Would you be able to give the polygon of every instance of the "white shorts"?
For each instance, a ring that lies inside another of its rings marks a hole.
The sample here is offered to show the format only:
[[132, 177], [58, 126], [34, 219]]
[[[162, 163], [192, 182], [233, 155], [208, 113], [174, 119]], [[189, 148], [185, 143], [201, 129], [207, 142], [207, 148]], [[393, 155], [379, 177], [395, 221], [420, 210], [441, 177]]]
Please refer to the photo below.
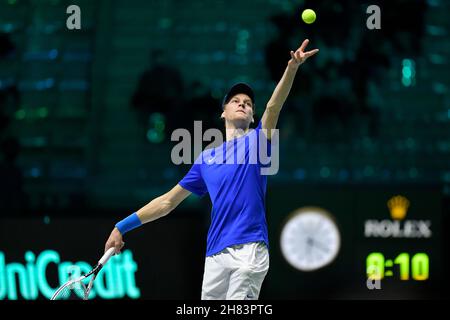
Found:
[[269, 269], [269, 254], [267, 246], [262, 242], [253, 242], [244, 244], [231, 246], [212, 256], [206, 257], [201, 300], [257, 300], [259, 296], [260, 290], [264, 279]]

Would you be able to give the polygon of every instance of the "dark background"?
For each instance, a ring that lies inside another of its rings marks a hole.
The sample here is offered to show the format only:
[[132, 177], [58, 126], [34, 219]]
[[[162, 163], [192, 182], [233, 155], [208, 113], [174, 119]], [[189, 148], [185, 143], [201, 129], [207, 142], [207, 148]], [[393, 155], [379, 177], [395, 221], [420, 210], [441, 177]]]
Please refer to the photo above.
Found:
[[[448, 297], [444, 272], [448, 267], [450, 188], [449, 2], [444, 0], [350, 1], [283, 1], [279, 0], [233, 1], [124, 1], [0, 0], [0, 248], [8, 260], [23, 263], [25, 250], [40, 251], [54, 246], [69, 260], [90, 249], [83, 261], [95, 261], [114, 223], [173, 187], [189, 169], [189, 165], [175, 166], [170, 159], [172, 131], [177, 128], [193, 129], [193, 120], [203, 120], [203, 129], [224, 126], [219, 120], [221, 100], [227, 88], [237, 81], [245, 81], [255, 87], [257, 122], [289, 59], [289, 51], [298, 48], [304, 38], [310, 38], [309, 48], [320, 48], [320, 53], [302, 65], [280, 118], [280, 172], [268, 178], [267, 209], [271, 243], [271, 267], [260, 298], [298, 299], [319, 298], [344, 299], [398, 299]], [[168, 216], [128, 235], [126, 241], [141, 268], [136, 279], [146, 299], [199, 298], [210, 206], [209, 198], [190, 197]], [[323, 207], [337, 218], [343, 237], [341, 253], [333, 264], [315, 273], [302, 273], [291, 268], [281, 255], [278, 242], [282, 223], [294, 209], [312, 205]], [[396, 252], [430, 251], [430, 280], [424, 284], [390, 279], [383, 290], [371, 293], [365, 286], [365, 258], [369, 252], [380, 250], [395, 256]], [[390, 219], [386, 203], [395, 194], [405, 195], [411, 203], [406, 219], [432, 220], [433, 238], [413, 240], [363, 239], [364, 219]], [[73, 3], [81, 7], [81, 30], [66, 29], [66, 8]], [[366, 7], [376, 3], [381, 9], [381, 30], [366, 29]], [[304, 8], [314, 8], [318, 19], [310, 26], [302, 22], [300, 16]], [[76, 230], [66, 221], [79, 221]], [[59, 241], [61, 230], [66, 230], [64, 242]]]

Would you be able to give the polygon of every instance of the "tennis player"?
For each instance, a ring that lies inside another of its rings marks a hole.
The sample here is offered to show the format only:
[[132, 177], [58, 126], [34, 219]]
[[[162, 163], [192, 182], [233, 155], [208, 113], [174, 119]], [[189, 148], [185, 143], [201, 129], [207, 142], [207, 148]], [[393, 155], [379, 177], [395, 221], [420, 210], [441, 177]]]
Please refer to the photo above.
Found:
[[[253, 89], [245, 83], [237, 83], [225, 95], [222, 106], [223, 111], [220, 117], [224, 119], [226, 131], [226, 140], [221, 146], [204, 150], [196, 160], [187, 174], [176, 186], [166, 193], [156, 198], [139, 210], [117, 223], [105, 245], [105, 251], [113, 246], [118, 254], [124, 245], [123, 236], [128, 232], [144, 224], [155, 220], [168, 214], [192, 193], [202, 197], [208, 192], [212, 202], [211, 223], [207, 238], [207, 247], [201, 296], [201, 300], [258, 300], [261, 287], [269, 268], [268, 233], [265, 215], [265, 199], [267, 176], [261, 173], [262, 161], [257, 160], [253, 165], [249, 159], [251, 153], [263, 144], [269, 145], [282, 107], [288, 96], [299, 66], [320, 50], [304, 51], [309, 41], [305, 40], [295, 52], [290, 52], [291, 58], [267, 105], [261, 120], [255, 130], [249, 129], [250, 124], [254, 122], [255, 100]], [[233, 157], [238, 160], [229, 162]]]

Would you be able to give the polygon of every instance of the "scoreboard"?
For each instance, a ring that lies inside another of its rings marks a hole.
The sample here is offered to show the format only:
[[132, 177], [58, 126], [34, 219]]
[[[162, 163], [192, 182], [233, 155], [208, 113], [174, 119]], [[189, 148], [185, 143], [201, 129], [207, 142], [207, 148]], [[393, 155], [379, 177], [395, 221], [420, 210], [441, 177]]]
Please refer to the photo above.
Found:
[[[269, 225], [272, 230], [270, 242], [275, 246], [271, 251], [271, 277], [266, 284], [270, 298], [276, 298], [387, 299], [399, 299], [439, 297], [444, 290], [445, 253], [443, 247], [442, 205], [443, 201], [441, 189], [437, 186], [329, 186], [293, 186], [271, 186], [268, 193], [267, 206]], [[291, 233], [290, 241], [283, 240], [284, 234], [290, 230], [295, 220], [299, 215], [303, 215], [305, 222]], [[315, 265], [315, 268], [303, 269], [303, 265]], [[291, 262], [297, 255], [298, 265]]]

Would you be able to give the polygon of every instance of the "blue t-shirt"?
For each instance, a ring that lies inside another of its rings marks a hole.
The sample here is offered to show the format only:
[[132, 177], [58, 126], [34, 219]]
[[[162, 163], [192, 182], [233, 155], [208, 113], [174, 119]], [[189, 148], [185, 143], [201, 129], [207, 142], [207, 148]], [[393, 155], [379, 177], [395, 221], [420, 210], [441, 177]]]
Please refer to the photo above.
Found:
[[261, 121], [255, 130], [251, 129], [245, 135], [223, 143], [218, 147], [204, 150], [199, 156], [187, 174], [179, 183], [181, 187], [199, 196], [209, 193], [212, 202], [211, 223], [208, 233], [206, 256], [211, 256], [230, 246], [249, 242], [262, 241], [268, 246], [268, 233], [265, 215], [265, 200], [267, 176], [261, 174], [261, 168], [270, 165], [270, 142], [261, 130]]

